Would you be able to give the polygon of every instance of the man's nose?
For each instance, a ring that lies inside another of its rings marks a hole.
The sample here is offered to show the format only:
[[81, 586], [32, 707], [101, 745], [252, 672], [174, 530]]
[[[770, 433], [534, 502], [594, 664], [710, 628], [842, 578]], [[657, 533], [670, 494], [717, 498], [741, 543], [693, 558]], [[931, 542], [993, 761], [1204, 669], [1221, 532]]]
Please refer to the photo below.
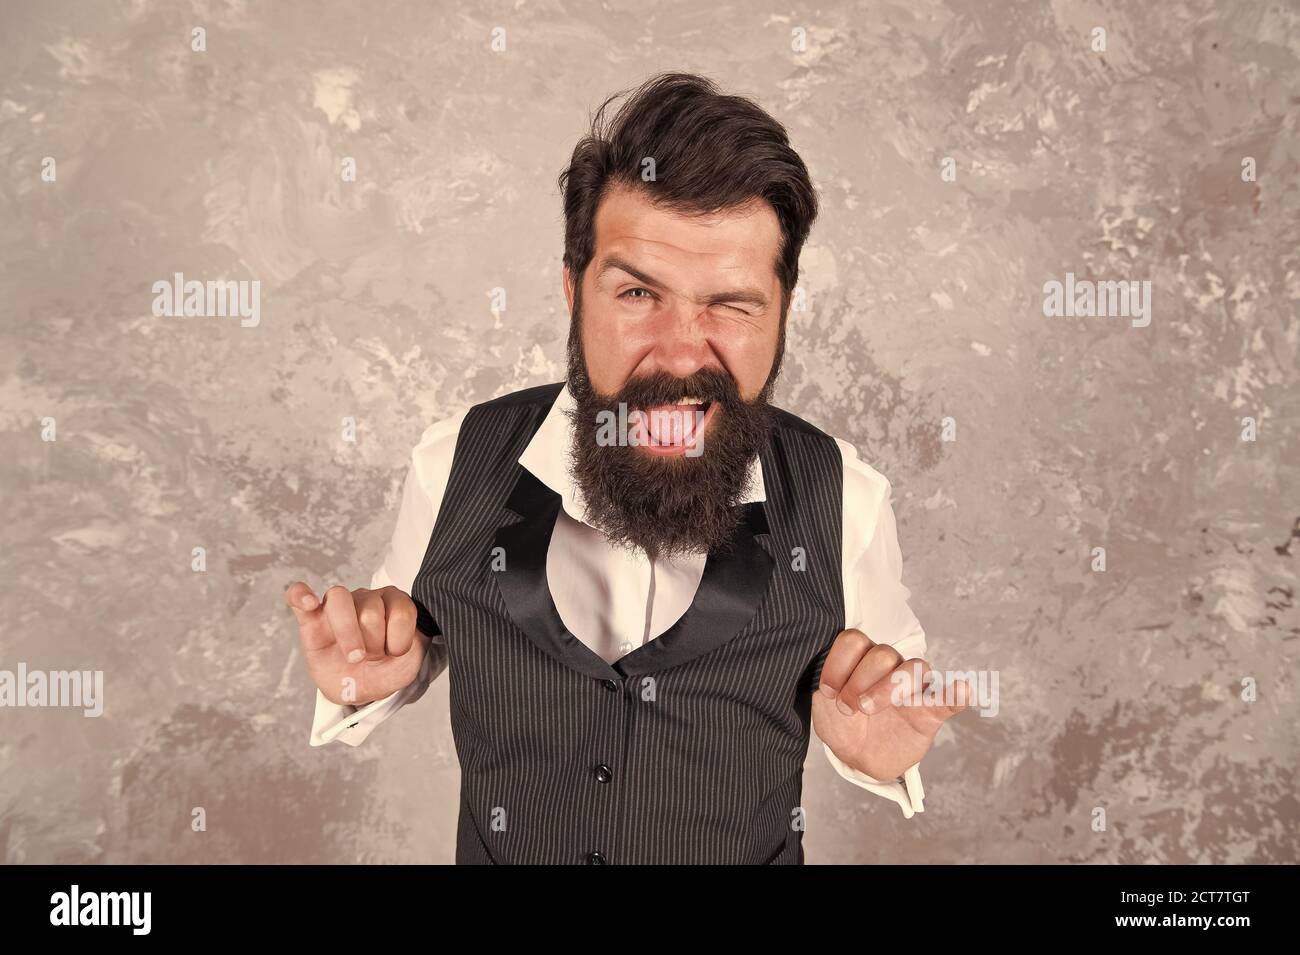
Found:
[[683, 302], [663, 316], [663, 320], [656, 327], [651, 358], [654, 367], [649, 370], [662, 370], [678, 378], [685, 378], [705, 368], [722, 368], [718, 358], [714, 352], [705, 333], [705, 321], [707, 309], [690, 302]]

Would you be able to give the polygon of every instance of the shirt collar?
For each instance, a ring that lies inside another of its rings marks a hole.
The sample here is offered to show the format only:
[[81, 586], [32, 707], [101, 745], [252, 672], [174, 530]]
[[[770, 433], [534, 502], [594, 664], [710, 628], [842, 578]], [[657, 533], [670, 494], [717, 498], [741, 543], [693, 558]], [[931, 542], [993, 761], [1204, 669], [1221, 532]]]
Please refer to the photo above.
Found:
[[[581, 490], [570, 473], [570, 468], [573, 443], [572, 423], [566, 413], [577, 405], [566, 383], [561, 389], [543, 421], [518, 461], [539, 480], [561, 497], [563, 508], [573, 518], [587, 524], [586, 509]], [[765, 488], [760, 460], [757, 455], [751, 461], [746, 491], [737, 503], [765, 502]]]

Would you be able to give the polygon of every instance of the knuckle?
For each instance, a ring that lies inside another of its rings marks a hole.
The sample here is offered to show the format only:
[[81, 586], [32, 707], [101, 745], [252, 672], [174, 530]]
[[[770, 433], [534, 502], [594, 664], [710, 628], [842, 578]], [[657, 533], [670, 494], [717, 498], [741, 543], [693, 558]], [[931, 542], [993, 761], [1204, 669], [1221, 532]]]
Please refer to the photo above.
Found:
[[905, 660], [896, 668], [906, 674], [909, 679], [922, 680], [931, 671], [923, 659], [915, 658], [910, 658]]
[[388, 617], [388, 627], [390, 631], [396, 630], [401, 631], [413, 628], [416, 622], [416, 612], [413, 604], [399, 604], [391, 608]]
[[861, 658], [874, 645], [861, 631], [853, 630], [846, 630], [841, 633], [832, 648], [832, 653], [843, 662], [846, 658], [853, 659]]
[[368, 632], [382, 632], [384, 621], [382, 610], [370, 603], [358, 609], [358, 620], [364, 630]]
[[841, 632], [840, 639], [851, 645], [865, 647], [873, 645], [865, 633], [860, 630], [855, 628], [845, 630]]
[[904, 661], [902, 657], [892, 646], [886, 644], [879, 644], [872, 647], [868, 652], [868, 659], [874, 661], [889, 661], [894, 667]]

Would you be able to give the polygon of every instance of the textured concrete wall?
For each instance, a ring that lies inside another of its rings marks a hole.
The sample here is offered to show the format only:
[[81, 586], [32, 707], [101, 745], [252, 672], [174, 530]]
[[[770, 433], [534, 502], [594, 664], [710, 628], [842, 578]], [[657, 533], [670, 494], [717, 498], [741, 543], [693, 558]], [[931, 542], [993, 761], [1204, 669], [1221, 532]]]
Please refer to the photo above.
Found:
[[[365, 585], [391, 530], [408, 452], [426, 424], [471, 403], [562, 376], [565, 332], [557, 174], [598, 101], [660, 69], [696, 69], [759, 101], [787, 125], [823, 196], [824, 214], [803, 257], [807, 310], [794, 313], [779, 403], [851, 442], [894, 482], [906, 573], [937, 666], [998, 671], [999, 715], [954, 719], [922, 765], [928, 809], [914, 818], [836, 778], [815, 749], [806, 774], [809, 862], [1297, 861], [1297, 574], [1300, 246], [1300, 11], [1293, 2], [833, 2], [813, 7], [683, 3], [177, 4], [6, 4], [0, 14], [0, 621], [0, 668], [102, 669], [106, 685], [101, 718], [68, 709], [0, 709], [0, 858], [7, 862], [450, 861], [459, 783], [443, 681], [359, 748], [306, 746], [313, 699], [281, 592], [290, 580]], [[1045, 316], [1043, 283], [1067, 276], [1152, 282], [1152, 319]], [[153, 282], [185, 278], [260, 281], [260, 320], [155, 316]], [[507, 310], [492, 312], [489, 290], [507, 289]], [[207, 831], [191, 831], [193, 807], [206, 809]]]

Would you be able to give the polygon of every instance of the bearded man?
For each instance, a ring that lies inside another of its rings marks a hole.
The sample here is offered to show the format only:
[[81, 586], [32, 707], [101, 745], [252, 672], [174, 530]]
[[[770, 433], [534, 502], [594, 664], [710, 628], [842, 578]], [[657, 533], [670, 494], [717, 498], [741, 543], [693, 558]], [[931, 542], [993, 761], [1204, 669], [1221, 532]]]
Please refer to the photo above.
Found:
[[319, 599], [303, 581], [286, 591], [318, 697], [310, 743], [357, 743], [447, 671], [451, 724], [462, 774], [456, 862], [492, 864], [803, 863], [802, 772], [812, 726], [840, 777], [895, 801], [908, 818], [923, 807], [918, 765], [941, 725], [969, 702], [968, 684], [934, 695], [922, 629], [908, 607], [889, 483], [847, 444], [769, 402], [784, 354], [786, 318], [818, 202], [806, 168], [779, 123], [748, 99], [723, 94], [706, 78], [674, 72], [637, 87], [609, 120], [605, 101], [560, 178], [565, 220], [564, 289], [571, 314], [566, 381], [503, 395], [429, 427], [414, 451], [388, 555], [367, 588], [330, 587]]

